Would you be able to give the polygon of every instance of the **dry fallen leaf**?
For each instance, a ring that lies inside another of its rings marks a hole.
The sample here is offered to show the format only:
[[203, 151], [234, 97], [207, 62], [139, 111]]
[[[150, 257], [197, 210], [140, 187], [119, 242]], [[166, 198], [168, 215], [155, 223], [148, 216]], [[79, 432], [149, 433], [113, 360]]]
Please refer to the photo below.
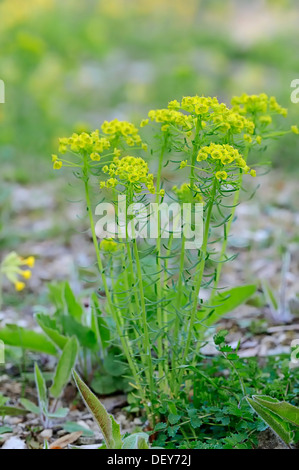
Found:
[[50, 445], [49, 449], [62, 449], [66, 447], [70, 444], [78, 440], [78, 439], [82, 434], [84, 432], [80, 431], [76, 431], [76, 432], [71, 433], [64, 436], [60, 438], [55, 441]]

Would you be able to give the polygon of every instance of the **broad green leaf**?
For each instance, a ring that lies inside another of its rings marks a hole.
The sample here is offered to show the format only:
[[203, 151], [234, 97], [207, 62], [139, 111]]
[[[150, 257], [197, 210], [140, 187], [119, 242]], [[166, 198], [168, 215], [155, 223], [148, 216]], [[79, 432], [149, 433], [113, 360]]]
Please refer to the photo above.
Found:
[[129, 436], [124, 439], [123, 442], [122, 449], [149, 449], [148, 441], [149, 437], [146, 433], [140, 432], [141, 433], [136, 433]]
[[104, 437], [105, 442], [108, 449], [117, 449], [116, 445], [119, 440], [118, 434], [120, 434], [119, 427], [112, 417], [113, 416], [109, 415], [105, 408], [98, 399], [91, 391], [74, 370], [73, 375], [75, 382], [86, 405], [89, 409], [93, 415], [96, 421], [99, 426]]
[[61, 321], [64, 331], [67, 335], [71, 336], [75, 335], [77, 338], [81, 346], [91, 349], [98, 348], [97, 339], [94, 332], [89, 328], [84, 326], [79, 323], [73, 318], [69, 316], [61, 316]]
[[128, 370], [128, 365], [124, 362], [122, 362], [120, 357], [119, 356], [119, 351], [118, 351], [114, 349], [106, 356], [105, 356], [103, 364], [105, 369], [108, 373], [109, 374], [116, 377], [123, 376]]
[[227, 290], [220, 293], [215, 296], [213, 300], [213, 305], [204, 305], [199, 311], [200, 320], [203, 320], [204, 325], [198, 325], [198, 329], [202, 329], [206, 326], [210, 326], [217, 322], [220, 317], [232, 311], [236, 308], [241, 305], [251, 297], [255, 293], [256, 289], [256, 285], [244, 285]]
[[58, 362], [53, 380], [53, 383], [50, 392], [54, 398], [59, 398], [65, 385], [67, 384], [71, 375], [72, 370], [74, 367], [76, 362], [78, 351], [78, 345], [77, 341], [75, 337], [68, 340], [63, 350]]
[[253, 400], [262, 406], [272, 411], [280, 417], [288, 421], [298, 427], [299, 427], [299, 408], [288, 403], [284, 401], [279, 402], [279, 401], [267, 396], [263, 395], [256, 395], [252, 397]]
[[0, 406], [0, 416], [14, 416], [25, 415], [29, 412], [28, 411], [22, 408], [15, 407], [11, 406]]
[[116, 377], [109, 374], [104, 371], [100, 371], [95, 374], [93, 380], [92, 378], [91, 387], [97, 394], [102, 395], [108, 395], [116, 392], [117, 391], [125, 391], [123, 392], [130, 391], [132, 388], [129, 383], [129, 379], [122, 377]]
[[56, 356], [58, 352], [52, 342], [47, 339], [44, 334], [39, 333], [20, 327], [16, 325], [7, 325], [0, 330], [0, 339], [7, 345], [20, 347], [24, 349], [27, 349], [38, 352]]
[[168, 420], [171, 425], [177, 424], [181, 417], [181, 415], [170, 413], [168, 416]]
[[47, 390], [45, 381], [43, 376], [36, 362], [35, 365], [35, 381], [37, 390], [39, 406], [40, 408], [40, 412], [45, 415], [47, 414], [48, 410], [48, 405]]
[[291, 430], [288, 423], [276, 414], [269, 410], [252, 399], [246, 396], [247, 401], [253, 409], [271, 428], [284, 442], [288, 445], [292, 443], [294, 434]]
[[68, 314], [69, 314], [76, 320], [80, 322], [83, 313], [83, 309], [82, 305], [78, 302], [71, 288], [70, 287], [69, 283], [65, 283], [64, 295], [66, 303], [67, 309]]
[[40, 314], [36, 314], [35, 317], [36, 320], [39, 325], [43, 330], [50, 340], [61, 350], [63, 349], [66, 344], [68, 340], [69, 339], [65, 336], [61, 334], [55, 329], [49, 326], [49, 322], [48, 321], [49, 317], [46, 315]]
[[39, 407], [34, 404], [34, 403], [29, 400], [25, 398], [22, 398], [19, 400], [23, 407], [28, 411], [32, 413], [38, 414], [39, 416], [40, 411]]

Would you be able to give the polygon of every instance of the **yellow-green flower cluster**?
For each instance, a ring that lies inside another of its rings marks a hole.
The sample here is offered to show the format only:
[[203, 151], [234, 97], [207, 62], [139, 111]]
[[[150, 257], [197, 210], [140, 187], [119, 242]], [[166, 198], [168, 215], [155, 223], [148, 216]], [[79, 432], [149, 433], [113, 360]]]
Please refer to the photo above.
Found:
[[193, 119], [191, 115], [186, 115], [172, 108], [164, 109], [150, 110], [148, 114], [149, 118], [153, 121], [163, 124], [161, 128], [162, 131], [167, 131], [171, 125], [178, 127], [180, 127], [188, 132], [192, 129], [193, 125]]
[[108, 253], [112, 253], [117, 251], [119, 246], [120, 245], [111, 238], [107, 238], [107, 239], [102, 240], [100, 244], [100, 249], [105, 252]]
[[107, 181], [103, 181], [100, 183], [100, 187], [112, 187], [116, 186], [119, 182], [123, 184], [133, 184], [140, 187], [141, 184], [144, 184], [151, 193], [155, 194], [155, 188], [153, 182], [154, 177], [149, 172], [148, 164], [141, 158], [132, 156], [127, 156], [122, 158], [114, 157], [113, 161], [109, 166], [107, 165], [103, 167], [103, 172], [108, 173], [110, 177]]
[[[201, 116], [203, 117], [212, 112], [219, 107], [219, 103], [216, 97], [211, 98], [211, 97], [203, 97], [197, 96], [187, 96], [183, 97], [181, 103], [177, 102], [177, 106], [183, 110], [188, 112], [197, 116]], [[173, 102], [170, 102], [170, 106], [173, 106]]]
[[84, 151], [89, 154], [94, 153], [101, 153], [110, 147], [110, 141], [106, 138], [99, 135], [99, 130], [95, 130], [94, 132], [90, 133], [83, 132], [80, 134], [74, 133], [71, 137], [67, 138], [59, 138], [59, 152], [63, 154], [70, 150], [73, 152], [78, 153]]
[[256, 176], [255, 170], [250, 170], [250, 167], [246, 163], [246, 162], [240, 154], [237, 149], [230, 145], [226, 144], [216, 144], [212, 143], [209, 145], [201, 148], [198, 153], [197, 158], [197, 162], [207, 161], [208, 163], [212, 163], [218, 167], [223, 165], [223, 169], [219, 168], [215, 175], [216, 175], [217, 179], [227, 179], [227, 174], [225, 171], [225, 166], [229, 167], [234, 167], [242, 169], [246, 173], [250, 172], [251, 176]]
[[117, 119], [110, 121], [104, 121], [101, 127], [102, 132], [109, 137], [110, 141], [118, 138], [123, 138], [129, 147], [134, 145], [143, 147], [145, 151], [146, 149], [138, 132], [138, 130], [132, 123], [125, 121], [120, 121]]
[[188, 183], [184, 183], [179, 187], [175, 186], [174, 185], [172, 189], [177, 196], [178, 200], [182, 203], [202, 202], [203, 199], [201, 194], [199, 192], [195, 192], [191, 190], [190, 186]]
[[27, 280], [31, 278], [31, 269], [21, 269], [26, 266], [33, 269], [35, 262], [35, 258], [32, 256], [25, 258], [20, 257], [16, 252], [11, 252], [5, 257], [0, 266], [0, 273], [6, 276], [9, 281], [14, 284], [16, 291], [22, 291], [26, 286], [22, 279]]
[[[110, 148], [111, 144], [109, 140], [105, 137], [100, 136], [99, 130], [95, 130], [95, 131], [91, 133], [83, 132], [80, 134], [74, 133], [69, 137], [64, 137], [59, 139], [59, 153], [64, 154], [69, 151], [75, 153], [79, 155], [88, 155], [92, 161], [100, 161], [102, 153], [106, 150]], [[60, 169], [65, 163], [68, 167], [71, 163], [64, 160], [60, 158], [56, 155], [52, 155], [53, 167], [55, 169]]]
[[255, 127], [253, 121], [246, 118], [240, 114], [228, 108], [224, 105], [220, 105], [218, 111], [214, 111], [212, 115], [212, 119], [213, 123], [217, 125], [217, 130], [224, 133], [229, 131], [233, 134], [238, 134], [243, 132], [247, 132], [249, 134], [253, 134]]
[[256, 95], [249, 95], [245, 93], [238, 97], [237, 96], [233, 97], [231, 102], [235, 111], [243, 115], [258, 115], [262, 114], [264, 116], [259, 116], [259, 121], [265, 124], [269, 124], [272, 122], [271, 117], [268, 113], [279, 114], [285, 117], [287, 116], [287, 110], [278, 104], [276, 98], [273, 96], [269, 97], [267, 94], [263, 93]]
[[[111, 122], [106, 121], [101, 125], [102, 135], [98, 129], [91, 133], [83, 132], [79, 134], [74, 132], [70, 137], [64, 137], [59, 139], [59, 154], [66, 154], [68, 151], [74, 153], [82, 160], [87, 154], [92, 161], [96, 162], [101, 161], [102, 153], [112, 147], [114, 155], [120, 156], [121, 150], [116, 148], [121, 141], [123, 141], [129, 146], [136, 146], [142, 148], [143, 150], [147, 150], [147, 145], [143, 143], [137, 129], [132, 123], [125, 121], [120, 121], [115, 119]], [[80, 162], [77, 164], [67, 161], [56, 155], [52, 155], [53, 169], [59, 169], [63, 166], [80, 166]]]
[[172, 101], [168, 104], [168, 108], [174, 112], [181, 114], [178, 110], [191, 113], [188, 116], [188, 123], [189, 127], [195, 126], [195, 120], [200, 119], [202, 129], [209, 123], [216, 125], [215, 130], [225, 133], [229, 131], [234, 134], [244, 132], [251, 134], [254, 132], [254, 124], [252, 120], [246, 118], [234, 110], [227, 107], [224, 103], [220, 103], [216, 97], [202, 97], [195, 95], [197, 96], [187, 96], [183, 97], [181, 103], [176, 100]]

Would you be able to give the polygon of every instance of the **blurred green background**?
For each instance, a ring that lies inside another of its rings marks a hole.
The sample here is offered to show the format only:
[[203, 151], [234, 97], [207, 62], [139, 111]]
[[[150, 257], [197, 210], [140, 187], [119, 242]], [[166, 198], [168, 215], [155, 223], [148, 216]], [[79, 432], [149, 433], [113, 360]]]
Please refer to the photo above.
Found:
[[[214, 95], [229, 103], [231, 96], [245, 92], [274, 94], [282, 105], [289, 108], [289, 123], [299, 123], [299, 104], [292, 104], [290, 99], [292, 79], [299, 78], [299, 17], [298, 0], [86, 0], [82, 2], [71, 0], [2, 0], [0, 4], [1, 77], [6, 86], [6, 103], [0, 105], [0, 140], [1, 180], [24, 183], [42, 181], [53, 177], [50, 155], [56, 148], [57, 138], [80, 128], [97, 128], [104, 119], [131, 119], [137, 122], [153, 107], [164, 107], [169, 100], [192, 94]], [[270, 155], [276, 167], [294, 171], [297, 161], [296, 136], [290, 136], [272, 147]]]

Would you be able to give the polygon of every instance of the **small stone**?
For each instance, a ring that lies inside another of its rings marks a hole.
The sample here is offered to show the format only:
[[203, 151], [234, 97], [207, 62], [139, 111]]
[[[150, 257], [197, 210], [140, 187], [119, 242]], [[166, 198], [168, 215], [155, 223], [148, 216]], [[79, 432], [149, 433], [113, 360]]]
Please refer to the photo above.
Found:
[[38, 439], [41, 443], [42, 442], [45, 440], [49, 440], [51, 439], [53, 434], [53, 430], [51, 429], [45, 429], [38, 435]]
[[15, 436], [13, 436], [7, 440], [4, 444], [1, 449], [26, 449], [26, 445], [24, 441], [23, 441], [19, 438]]

